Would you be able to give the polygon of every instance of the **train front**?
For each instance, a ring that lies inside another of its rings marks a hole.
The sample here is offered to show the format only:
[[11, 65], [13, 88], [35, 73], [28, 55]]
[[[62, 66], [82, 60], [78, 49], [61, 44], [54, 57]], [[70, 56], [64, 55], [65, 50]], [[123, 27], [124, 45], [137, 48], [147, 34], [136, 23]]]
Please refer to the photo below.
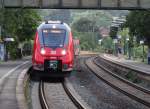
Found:
[[62, 71], [68, 72], [72, 71], [73, 67], [73, 61], [74, 55], [73, 50], [73, 41], [72, 37], [71, 30], [67, 25], [62, 23], [58, 24], [53, 24], [50, 23], [46, 24], [41, 24], [38, 29], [35, 37], [34, 48], [32, 60], [33, 65], [33, 69], [38, 70], [46, 71], [51, 72], [64, 72]]

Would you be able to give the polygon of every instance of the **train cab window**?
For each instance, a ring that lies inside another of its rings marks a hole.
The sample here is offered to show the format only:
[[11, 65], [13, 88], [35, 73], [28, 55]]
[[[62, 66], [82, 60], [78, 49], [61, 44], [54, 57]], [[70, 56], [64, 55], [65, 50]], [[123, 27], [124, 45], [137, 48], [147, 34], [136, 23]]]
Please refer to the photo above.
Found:
[[44, 46], [53, 47], [63, 47], [64, 45], [66, 35], [66, 31], [62, 29], [45, 29], [41, 32], [43, 33], [43, 38]]

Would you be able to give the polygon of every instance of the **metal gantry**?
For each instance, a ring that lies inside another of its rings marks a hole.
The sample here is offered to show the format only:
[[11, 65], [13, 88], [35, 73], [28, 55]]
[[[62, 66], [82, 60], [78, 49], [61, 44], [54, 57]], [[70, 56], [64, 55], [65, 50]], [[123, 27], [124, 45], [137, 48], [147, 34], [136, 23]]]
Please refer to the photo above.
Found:
[[1, 2], [0, 6], [4, 6], [6, 8], [11, 8], [15, 7], [20, 8], [39, 8], [58, 9], [56, 8], [63, 9], [150, 9], [150, 0], [0, 0]]

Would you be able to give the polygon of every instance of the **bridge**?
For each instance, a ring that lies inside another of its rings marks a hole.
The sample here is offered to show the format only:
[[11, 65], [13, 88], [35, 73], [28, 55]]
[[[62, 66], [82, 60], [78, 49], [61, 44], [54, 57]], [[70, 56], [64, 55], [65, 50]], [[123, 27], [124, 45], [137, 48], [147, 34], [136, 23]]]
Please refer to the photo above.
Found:
[[146, 10], [150, 9], [150, 0], [0, 0], [0, 7], [3, 8], [32, 8], [49, 9], [121, 9], [119, 10], [123, 9], [132, 10], [136, 9], [141, 10]]

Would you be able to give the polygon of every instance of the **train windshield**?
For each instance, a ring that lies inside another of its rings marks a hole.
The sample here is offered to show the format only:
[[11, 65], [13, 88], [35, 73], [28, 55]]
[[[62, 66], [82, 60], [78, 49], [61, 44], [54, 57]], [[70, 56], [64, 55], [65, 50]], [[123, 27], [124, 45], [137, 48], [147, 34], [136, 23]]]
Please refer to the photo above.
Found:
[[43, 32], [43, 38], [44, 46], [51, 47], [63, 47], [64, 45], [66, 33], [66, 31], [61, 29], [44, 29]]

